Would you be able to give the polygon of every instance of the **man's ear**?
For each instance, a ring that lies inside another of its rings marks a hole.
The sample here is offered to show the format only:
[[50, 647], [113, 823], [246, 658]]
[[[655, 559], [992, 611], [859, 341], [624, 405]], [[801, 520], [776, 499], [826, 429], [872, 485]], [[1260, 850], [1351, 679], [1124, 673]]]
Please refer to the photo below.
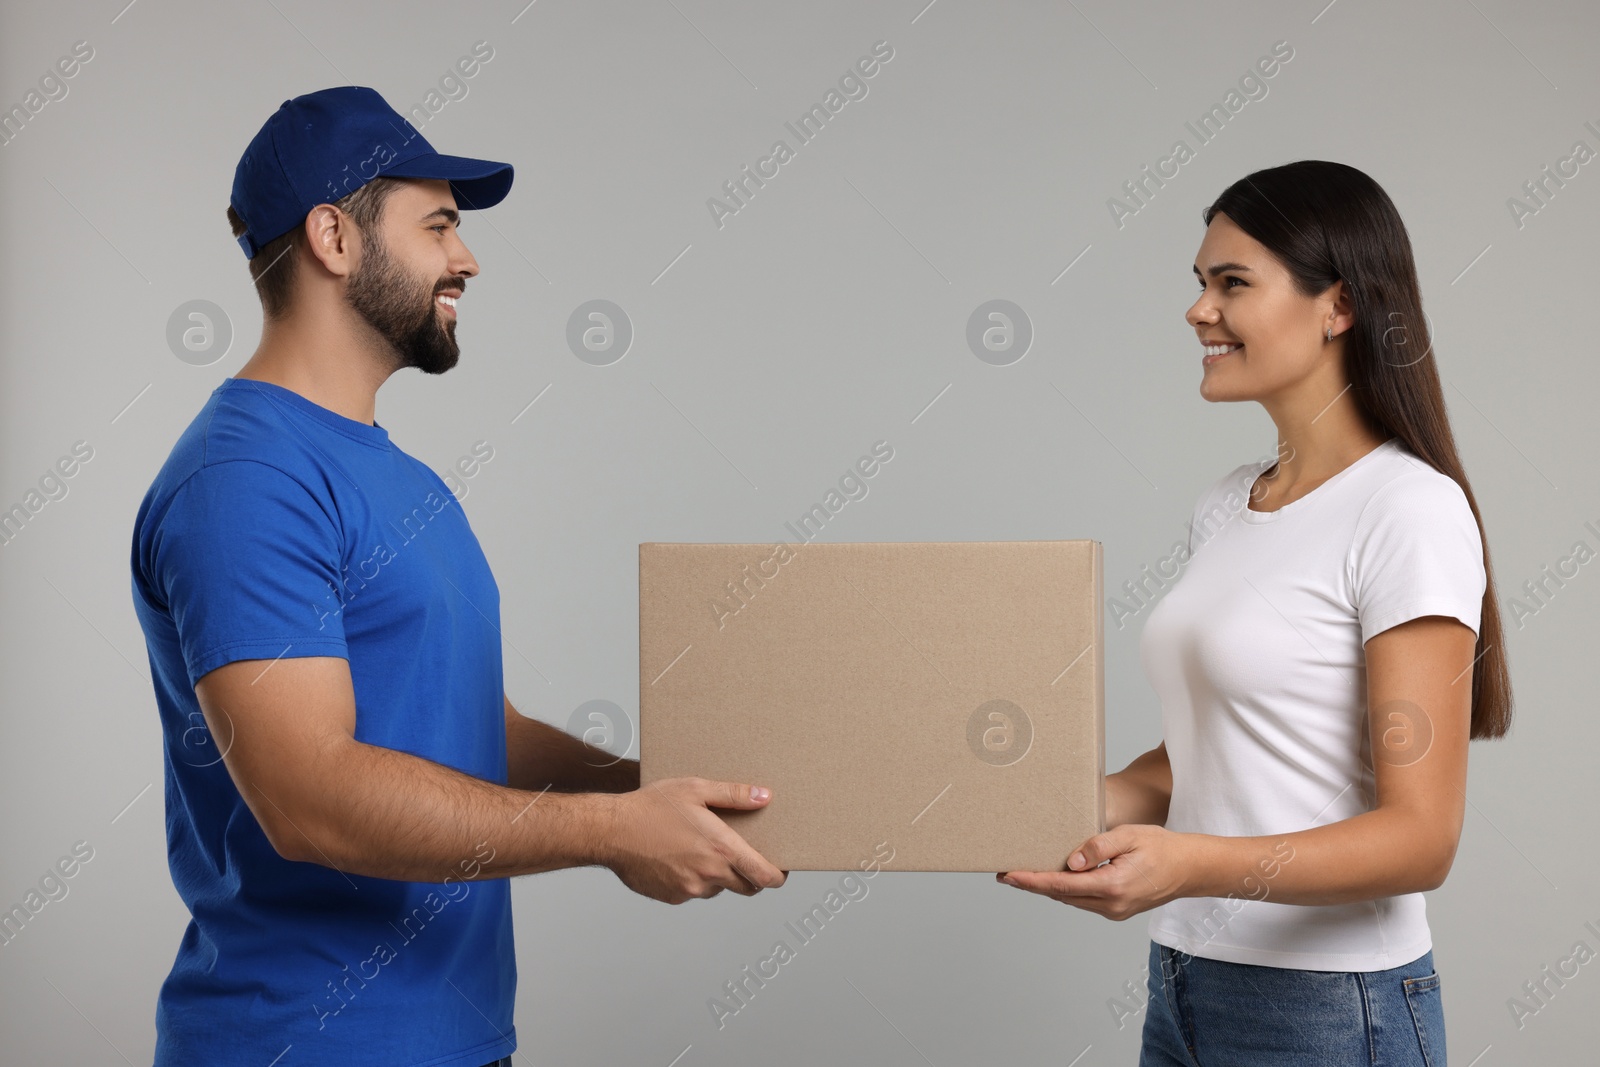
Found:
[[333, 205], [324, 203], [317, 206], [309, 212], [304, 222], [308, 250], [330, 274], [345, 277], [354, 272], [359, 254], [357, 230], [351, 217]]

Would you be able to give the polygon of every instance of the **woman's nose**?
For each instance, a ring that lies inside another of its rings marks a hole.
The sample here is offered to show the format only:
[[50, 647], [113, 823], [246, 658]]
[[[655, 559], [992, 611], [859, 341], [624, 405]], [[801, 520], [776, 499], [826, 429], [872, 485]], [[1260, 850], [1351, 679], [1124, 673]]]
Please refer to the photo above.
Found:
[[1186, 320], [1192, 327], [1215, 321], [1216, 315], [1214, 311], [1202, 295], [1186, 312]]

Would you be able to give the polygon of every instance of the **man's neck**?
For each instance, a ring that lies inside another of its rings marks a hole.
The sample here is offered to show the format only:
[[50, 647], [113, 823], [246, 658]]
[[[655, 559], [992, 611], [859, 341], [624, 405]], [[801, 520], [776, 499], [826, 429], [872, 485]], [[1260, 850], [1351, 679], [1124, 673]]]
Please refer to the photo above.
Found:
[[267, 323], [256, 351], [233, 377], [264, 381], [289, 389], [318, 405], [350, 419], [370, 425], [375, 423], [375, 394], [393, 371], [376, 352], [376, 337], [355, 337], [344, 323], [315, 323], [294, 319]]

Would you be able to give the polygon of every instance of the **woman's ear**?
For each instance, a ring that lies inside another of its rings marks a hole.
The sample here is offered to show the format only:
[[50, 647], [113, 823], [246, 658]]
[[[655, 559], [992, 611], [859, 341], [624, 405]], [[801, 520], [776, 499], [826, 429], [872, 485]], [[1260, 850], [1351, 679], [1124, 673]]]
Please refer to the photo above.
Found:
[[1347, 284], [1341, 279], [1334, 284], [1335, 291], [1332, 309], [1333, 319], [1328, 325], [1336, 337], [1352, 328], [1354, 324], [1353, 313], [1353, 304]]

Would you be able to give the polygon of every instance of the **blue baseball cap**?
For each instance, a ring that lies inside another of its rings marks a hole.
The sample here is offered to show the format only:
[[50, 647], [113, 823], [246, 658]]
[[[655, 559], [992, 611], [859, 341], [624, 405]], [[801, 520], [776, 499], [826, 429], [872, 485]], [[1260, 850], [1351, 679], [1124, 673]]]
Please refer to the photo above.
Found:
[[509, 193], [514, 172], [511, 164], [437, 153], [413, 126], [370, 87], [342, 86], [312, 92], [284, 102], [254, 136], [237, 165], [230, 203], [248, 227], [237, 239], [248, 260], [253, 258], [265, 244], [300, 225], [313, 207], [342, 199], [376, 177], [448, 180], [459, 209], [485, 209], [498, 203]]

